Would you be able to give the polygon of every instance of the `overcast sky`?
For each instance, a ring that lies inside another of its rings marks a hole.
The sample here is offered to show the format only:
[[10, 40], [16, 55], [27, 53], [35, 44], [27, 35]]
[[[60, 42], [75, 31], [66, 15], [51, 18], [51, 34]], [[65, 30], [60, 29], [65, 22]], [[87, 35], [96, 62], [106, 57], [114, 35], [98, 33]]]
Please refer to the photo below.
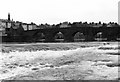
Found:
[[33, 22], [37, 24], [41, 24], [41, 23], [45, 24], [46, 23], [51, 24], [55, 24], [66, 21], [73, 22], [80, 22], [78, 21], [86, 22], [84, 21], [91, 22], [98, 22], [100, 21], [105, 22], [107, 23], [111, 21], [116, 22], [118, 22], [118, 1], [120, 0], [0, 0], [0, 10], [1, 10], [0, 14], [0, 18], [3, 19], [7, 19], [7, 17], [8, 11], [11, 15], [11, 18], [16, 21], [21, 21], [27, 23]]

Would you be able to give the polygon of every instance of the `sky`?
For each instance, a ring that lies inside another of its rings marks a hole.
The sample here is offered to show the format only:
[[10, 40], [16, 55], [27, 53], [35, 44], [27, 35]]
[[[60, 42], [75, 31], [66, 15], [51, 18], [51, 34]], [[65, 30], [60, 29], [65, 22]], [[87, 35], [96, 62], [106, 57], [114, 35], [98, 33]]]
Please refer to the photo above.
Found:
[[8, 13], [10, 13], [11, 17], [14, 21], [20, 21], [25, 23], [29, 23], [33, 22], [37, 24], [46, 24], [44, 23], [53, 24], [58, 24], [58, 23], [67, 21], [70, 22], [81, 22], [79, 21], [86, 22], [99, 22], [99, 21], [107, 23], [110, 22], [118, 22], [118, 3], [120, 0], [0, 0], [0, 11], [1, 9], [0, 15], [0, 19], [7, 19]]

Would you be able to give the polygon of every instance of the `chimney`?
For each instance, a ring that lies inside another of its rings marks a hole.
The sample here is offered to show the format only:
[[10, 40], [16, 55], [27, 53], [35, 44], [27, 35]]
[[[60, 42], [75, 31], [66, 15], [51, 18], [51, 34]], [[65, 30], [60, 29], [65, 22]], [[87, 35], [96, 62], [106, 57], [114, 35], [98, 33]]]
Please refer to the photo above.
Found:
[[8, 21], [10, 21], [10, 13], [8, 13]]

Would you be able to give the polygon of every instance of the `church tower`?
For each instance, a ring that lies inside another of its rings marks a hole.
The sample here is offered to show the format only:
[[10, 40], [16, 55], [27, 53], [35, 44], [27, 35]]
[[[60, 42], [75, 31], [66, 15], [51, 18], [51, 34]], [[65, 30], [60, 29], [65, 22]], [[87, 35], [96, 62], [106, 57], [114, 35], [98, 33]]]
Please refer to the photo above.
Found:
[[10, 21], [10, 13], [8, 13], [8, 21]]

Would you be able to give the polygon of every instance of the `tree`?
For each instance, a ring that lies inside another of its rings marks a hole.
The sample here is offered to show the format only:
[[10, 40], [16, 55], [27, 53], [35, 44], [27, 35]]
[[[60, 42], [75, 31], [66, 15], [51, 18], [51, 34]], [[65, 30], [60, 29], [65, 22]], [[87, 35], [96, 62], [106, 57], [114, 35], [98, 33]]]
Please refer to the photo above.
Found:
[[101, 24], [101, 21], [99, 21], [99, 24]]

